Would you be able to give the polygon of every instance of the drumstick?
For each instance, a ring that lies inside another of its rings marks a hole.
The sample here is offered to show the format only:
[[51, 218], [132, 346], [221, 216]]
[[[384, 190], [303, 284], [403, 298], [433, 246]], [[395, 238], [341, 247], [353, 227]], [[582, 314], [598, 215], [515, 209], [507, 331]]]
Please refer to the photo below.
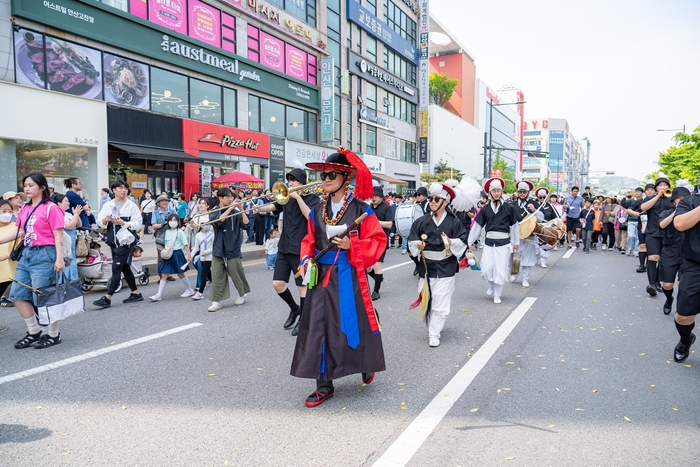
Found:
[[42, 294], [43, 293], [39, 290], [23, 283], [19, 281], [18, 281], [13, 278], [12, 281], [28, 289], [38, 295]]

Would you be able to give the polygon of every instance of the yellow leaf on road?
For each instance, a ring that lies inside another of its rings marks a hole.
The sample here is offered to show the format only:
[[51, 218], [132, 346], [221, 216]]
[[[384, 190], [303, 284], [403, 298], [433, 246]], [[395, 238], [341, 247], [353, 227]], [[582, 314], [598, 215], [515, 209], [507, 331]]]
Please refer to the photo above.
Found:
[[506, 460], [510, 461], [515, 459], [515, 457], [513, 456], [509, 457], [507, 457]]
[[478, 410], [478, 408], [474, 408], [469, 411], [472, 413], [477, 412]]
[[675, 408], [672, 408], [673, 411], [678, 412], [679, 412], [679, 409]]
[[593, 389], [592, 392], [592, 393], [596, 393], [599, 391], [597, 389]]
[[630, 420], [627, 416], [623, 416], [624, 420], [627, 422], [631, 423], [631, 418]]
[[210, 378], [212, 376], [217, 376], [217, 374], [209, 374]]
[[550, 429], [555, 427], [555, 424], [551, 424], [553, 425], [549, 425], [548, 428], [550, 428]]

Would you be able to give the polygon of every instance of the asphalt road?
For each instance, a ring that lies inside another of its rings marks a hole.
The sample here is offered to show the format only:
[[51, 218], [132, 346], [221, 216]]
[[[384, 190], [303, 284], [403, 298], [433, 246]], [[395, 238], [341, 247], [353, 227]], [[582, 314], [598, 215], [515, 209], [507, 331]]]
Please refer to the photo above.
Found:
[[[386, 465], [477, 466], [698, 465], [700, 357], [694, 352], [683, 366], [672, 362], [672, 350], [678, 340], [671, 317], [661, 314], [662, 297], [647, 298], [643, 274], [635, 274], [636, 260], [611, 252], [576, 253], [566, 259], [562, 250], [552, 253], [549, 269], [534, 268], [529, 289], [507, 284], [501, 305], [493, 304], [477, 271], [461, 271], [440, 348], [428, 348], [427, 329], [407, 307], [417, 297], [417, 282], [399, 249], [388, 251], [385, 279], [377, 306], [381, 318], [387, 369], [366, 387], [357, 375], [335, 381], [335, 397], [315, 409], [303, 406], [315, 383], [288, 375], [295, 339], [281, 327], [288, 312], [271, 287], [271, 273], [260, 260], [245, 264], [252, 291], [244, 305], [236, 308], [230, 299], [219, 313], [205, 312], [209, 302], [178, 298], [184, 287], [178, 282], [167, 283], [163, 302], [122, 305], [117, 294], [112, 309], [94, 310], [90, 303], [100, 295], [86, 295], [87, 312], [61, 324], [62, 344], [46, 350], [15, 350], [12, 344], [26, 333], [24, 324], [14, 308], [0, 310], [0, 466], [25, 466], [30, 459], [35, 465], [204, 466], [353, 466]], [[155, 283], [142, 289], [145, 296], [155, 293]]]

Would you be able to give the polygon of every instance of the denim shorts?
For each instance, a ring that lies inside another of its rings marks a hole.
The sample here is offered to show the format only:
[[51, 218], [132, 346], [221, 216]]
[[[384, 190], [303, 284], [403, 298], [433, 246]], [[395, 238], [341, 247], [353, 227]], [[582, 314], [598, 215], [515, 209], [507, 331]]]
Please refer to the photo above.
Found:
[[[53, 246], [42, 246], [40, 247], [28, 247], [24, 249], [21, 259], [17, 265], [14, 278], [18, 281], [35, 288], [45, 287], [51, 284], [54, 276], [54, 266], [56, 258], [56, 248]], [[22, 300], [31, 301], [36, 304], [36, 296], [32, 291], [13, 281], [9, 298], [12, 300]]]

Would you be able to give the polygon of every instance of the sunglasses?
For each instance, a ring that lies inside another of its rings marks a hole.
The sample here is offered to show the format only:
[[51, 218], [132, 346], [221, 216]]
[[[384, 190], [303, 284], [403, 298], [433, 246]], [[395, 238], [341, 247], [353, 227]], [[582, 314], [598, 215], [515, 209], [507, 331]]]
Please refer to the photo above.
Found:
[[444, 199], [436, 196], [434, 196], [429, 198], [428, 198], [431, 203], [437, 203], [443, 200]]
[[328, 172], [320, 172], [319, 174], [319, 178], [320, 176], [321, 180], [325, 180], [327, 178], [332, 181], [335, 180], [338, 175], [342, 175], [345, 173], [341, 172], [332, 171]]
[[538, 199], [546, 199], [546, 197], [544, 196], [539, 196]]

